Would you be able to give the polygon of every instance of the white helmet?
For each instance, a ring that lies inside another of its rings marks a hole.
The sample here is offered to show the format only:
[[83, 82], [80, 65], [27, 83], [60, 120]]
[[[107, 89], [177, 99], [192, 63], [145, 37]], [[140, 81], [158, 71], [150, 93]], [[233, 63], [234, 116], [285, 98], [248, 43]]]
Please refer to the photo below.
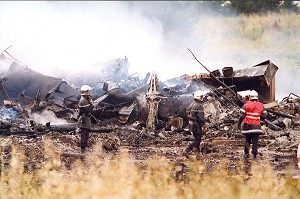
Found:
[[201, 90], [194, 92], [194, 99], [196, 99], [201, 100], [206, 93], [207, 95], [207, 91], [199, 91]]
[[83, 85], [80, 89], [81, 95], [89, 95], [90, 94], [90, 90], [92, 90], [92, 88], [88, 85]]
[[257, 100], [258, 99], [258, 95], [257, 91], [253, 90], [252, 89], [249, 93], [249, 99], [252, 100]]

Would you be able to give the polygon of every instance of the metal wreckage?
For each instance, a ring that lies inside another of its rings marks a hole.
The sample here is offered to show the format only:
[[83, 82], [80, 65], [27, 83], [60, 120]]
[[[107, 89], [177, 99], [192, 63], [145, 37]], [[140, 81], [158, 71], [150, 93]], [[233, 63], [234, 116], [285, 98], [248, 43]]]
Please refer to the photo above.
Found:
[[180, 153], [193, 138], [187, 127], [186, 108], [193, 100], [193, 92], [197, 90], [207, 90], [206, 101], [204, 105], [205, 115], [208, 119], [205, 125], [201, 143], [201, 158], [206, 159], [211, 169], [225, 157], [229, 162], [228, 169], [233, 169], [237, 161], [241, 159], [244, 142], [244, 137], [237, 129], [237, 123], [239, 116], [239, 110], [243, 103], [243, 98], [245, 91], [254, 89], [258, 91], [260, 99], [268, 112], [267, 119], [261, 123], [265, 132], [260, 138], [259, 142], [260, 158], [268, 159], [273, 167], [280, 171], [290, 164], [296, 165], [296, 158], [297, 148], [300, 138], [299, 130], [300, 120], [300, 99], [299, 95], [292, 93], [279, 102], [275, 100], [275, 77], [278, 67], [269, 60], [245, 69], [235, 70], [231, 67], [225, 67], [221, 70], [210, 71], [195, 58], [208, 72], [194, 75], [185, 75], [164, 81], [159, 81], [158, 76], [155, 72], [149, 73], [143, 78], [136, 73], [130, 76], [128, 72], [129, 64], [128, 59], [115, 59], [101, 65], [102, 70], [97, 74], [80, 74], [84, 79], [75, 74], [71, 74], [65, 79], [47, 76], [33, 70], [13, 57], [5, 49], [0, 56], [0, 67], [9, 66], [9, 69], [1, 74], [0, 91], [0, 100], [2, 104], [0, 110], [0, 145], [1, 153], [8, 155], [13, 144], [20, 144], [24, 149], [30, 168], [35, 168], [42, 164], [45, 158], [43, 154], [45, 140], [49, 139], [53, 141], [58, 153], [65, 158], [71, 158], [84, 157], [84, 154], [80, 154], [79, 139], [76, 129], [77, 115], [77, 104], [80, 97], [79, 86], [86, 84], [93, 86], [92, 95], [95, 105], [92, 115], [93, 128], [91, 137], [89, 141], [90, 146], [101, 145], [102, 150], [106, 153], [114, 153], [122, 147], [126, 147], [136, 160], [143, 160], [152, 155], [164, 156], [172, 161], [180, 162], [184, 158]]

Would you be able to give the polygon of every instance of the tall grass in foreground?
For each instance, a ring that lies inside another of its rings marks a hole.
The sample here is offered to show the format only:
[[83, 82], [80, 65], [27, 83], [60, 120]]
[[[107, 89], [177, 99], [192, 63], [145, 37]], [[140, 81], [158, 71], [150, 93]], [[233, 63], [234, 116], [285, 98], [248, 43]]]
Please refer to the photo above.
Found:
[[199, 161], [185, 161], [187, 171], [184, 176], [183, 174], [176, 176], [176, 164], [159, 157], [153, 157], [143, 163], [143, 165], [133, 161], [125, 151], [118, 154], [103, 159], [98, 156], [89, 155], [84, 161], [78, 160], [72, 163], [71, 167], [67, 169], [62, 163], [58, 155], [53, 154], [53, 150], [48, 149], [45, 155], [49, 158], [42, 167], [35, 171], [24, 171], [24, 157], [20, 151], [14, 149], [12, 152], [12, 157], [10, 161], [10, 167], [5, 169], [1, 164], [0, 198], [81, 198], [152, 198], [224, 198], [278, 198], [282, 199], [287, 198], [299, 198], [300, 192], [300, 179], [296, 179], [290, 176], [281, 177], [275, 174], [271, 168], [264, 163], [253, 163], [251, 172], [252, 176], [247, 175], [243, 171], [242, 164], [237, 168], [235, 172], [227, 172], [225, 166], [221, 165], [211, 172], [205, 172], [205, 165]]

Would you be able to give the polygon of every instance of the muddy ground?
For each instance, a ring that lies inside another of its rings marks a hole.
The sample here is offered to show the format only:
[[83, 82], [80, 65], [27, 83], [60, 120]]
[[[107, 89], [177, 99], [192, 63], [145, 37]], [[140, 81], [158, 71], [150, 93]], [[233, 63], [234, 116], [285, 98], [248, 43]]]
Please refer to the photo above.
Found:
[[[255, 160], [251, 156], [246, 162], [243, 157], [244, 137], [237, 129], [229, 132], [223, 131], [208, 131], [202, 136], [201, 149], [201, 154], [196, 154], [192, 153], [188, 158], [181, 153], [193, 138], [191, 134], [187, 131], [164, 131], [160, 135], [142, 134], [143, 131], [133, 128], [132, 125], [116, 125], [110, 124], [109, 127], [113, 129], [111, 132], [92, 132], [89, 141], [90, 147], [86, 153], [99, 154], [99, 158], [110, 157], [122, 151], [127, 151], [132, 159], [140, 163], [151, 157], [164, 157], [171, 162], [179, 165], [183, 165], [190, 160], [202, 162], [206, 165], [207, 171], [211, 171], [225, 162], [228, 171], [237, 169], [240, 162], [245, 162], [245, 170], [252, 161], [264, 161], [270, 164], [273, 169], [279, 172], [284, 171], [288, 168], [294, 170], [298, 170], [296, 159], [297, 152], [297, 148], [300, 138], [299, 129], [295, 129], [283, 131], [273, 131], [268, 129], [265, 134], [260, 136], [259, 143], [259, 155]], [[1, 135], [1, 153], [3, 158], [4, 164], [8, 165], [11, 152], [12, 146], [19, 146], [20, 151], [24, 151], [25, 160], [25, 169], [34, 170], [42, 167], [47, 157], [45, 154], [45, 147], [50, 143], [53, 153], [60, 154], [64, 153], [79, 154], [81, 153], [79, 145], [79, 136], [76, 131], [66, 132], [50, 132], [31, 135], [11, 135], [7, 136]], [[76, 157], [62, 156], [61, 160], [68, 167]]]

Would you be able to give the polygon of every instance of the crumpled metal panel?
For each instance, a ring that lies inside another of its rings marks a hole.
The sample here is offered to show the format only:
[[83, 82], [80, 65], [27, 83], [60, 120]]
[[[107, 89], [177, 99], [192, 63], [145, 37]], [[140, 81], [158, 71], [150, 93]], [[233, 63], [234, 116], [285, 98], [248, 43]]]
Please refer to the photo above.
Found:
[[268, 61], [263, 62], [252, 67], [247, 68], [233, 71], [235, 72], [233, 77], [253, 77], [264, 76], [267, 84], [269, 86], [271, 83], [278, 69], [278, 67], [268, 60]]
[[77, 99], [80, 94], [76, 89], [71, 87], [65, 82], [62, 79], [48, 76], [42, 74], [32, 70], [26, 66], [21, 65], [17, 62], [13, 62], [10, 67], [8, 71], [5, 73], [4, 77], [6, 80], [2, 82], [2, 83], [6, 90], [10, 98], [18, 98], [18, 96], [21, 92], [25, 96], [29, 97], [34, 98], [40, 89], [40, 94], [41, 100], [44, 100], [47, 95], [53, 98], [57, 97], [62, 98], [67, 98], [72, 101]]
[[[230, 77], [225, 77], [221, 76], [217, 78], [228, 86], [235, 86], [237, 91], [251, 90], [255, 89], [259, 93], [259, 97], [262, 101], [266, 102], [275, 101], [275, 75], [278, 69], [278, 67], [269, 60], [258, 64], [252, 67], [236, 70], [233, 71], [233, 75]], [[189, 77], [193, 80], [199, 83], [203, 82], [208, 85], [218, 88], [222, 84], [215, 79], [211, 77], [207, 73], [206, 75], [200, 74], [202, 75], [194, 75]]]
[[263, 66], [251, 67], [243, 69], [235, 70], [234, 72], [234, 76], [232, 77], [252, 77], [265, 75], [265, 72], [268, 67], [268, 65], [261, 65]]
[[61, 79], [49, 77], [43, 75], [36, 72], [32, 70], [27, 67], [21, 65], [16, 62], [13, 62], [8, 71], [5, 75], [5, 77], [7, 80], [2, 83], [5, 87], [10, 97], [15, 98], [21, 92], [25, 90], [24, 95], [32, 97], [36, 97], [35, 96], [37, 92], [39, 88], [41, 92], [41, 98], [43, 99], [49, 91], [54, 89], [58, 87], [61, 81]]

